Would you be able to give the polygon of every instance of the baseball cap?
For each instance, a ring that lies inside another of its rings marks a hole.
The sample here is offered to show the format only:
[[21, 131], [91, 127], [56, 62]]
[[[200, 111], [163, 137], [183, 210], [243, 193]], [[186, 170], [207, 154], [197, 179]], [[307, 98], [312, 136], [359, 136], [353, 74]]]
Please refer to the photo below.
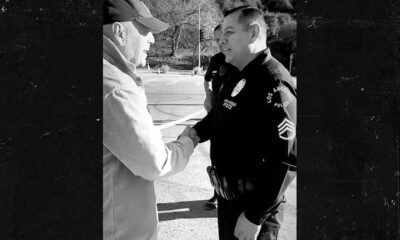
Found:
[[169, 26], [168, 24], [158, 19], [153, 17], [146, 5], [140, 0], [103, 0], [103, 25], [113, 23], [119, 21], [135, 21], [140, 23], [146, 27], [154, 34], [159, 33], [167, 29]]

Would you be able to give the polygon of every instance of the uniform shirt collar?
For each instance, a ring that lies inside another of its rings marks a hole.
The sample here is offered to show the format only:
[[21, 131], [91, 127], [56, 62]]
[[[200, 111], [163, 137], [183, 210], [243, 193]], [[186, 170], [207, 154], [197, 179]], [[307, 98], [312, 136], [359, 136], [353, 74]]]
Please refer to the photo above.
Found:
[[242, 77], [250, 75], [253, 73], [255, 68], [259, 67], [263, 63], [268, 61], [272, 58], [269, 47], [268, 49], [267, 47], [265, 50], [261, 51], [261, 53], [249, 63], [248, 63], [245, 67], [241, 72]]

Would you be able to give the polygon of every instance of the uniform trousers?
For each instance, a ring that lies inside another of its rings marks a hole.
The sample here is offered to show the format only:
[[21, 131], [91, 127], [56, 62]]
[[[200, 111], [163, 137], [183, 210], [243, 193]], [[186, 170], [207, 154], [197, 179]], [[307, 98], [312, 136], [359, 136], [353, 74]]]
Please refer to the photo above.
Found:
[[[238, 200], [226, 200], [218, 195], [218, 222], [219, 240], [235, 240], [239, 239], [234, 236], [234, 232], [237, 220], [240, 215], [244, 210], [244, 205], [242, 201]], [[258, 236], [257, 240], [277, 240], [280, 227], [283, 222], [284, 208], [284, 203], [281, 203], [272, 210], [272, 215], [267, 218], [262, 224], [260, 232]]]

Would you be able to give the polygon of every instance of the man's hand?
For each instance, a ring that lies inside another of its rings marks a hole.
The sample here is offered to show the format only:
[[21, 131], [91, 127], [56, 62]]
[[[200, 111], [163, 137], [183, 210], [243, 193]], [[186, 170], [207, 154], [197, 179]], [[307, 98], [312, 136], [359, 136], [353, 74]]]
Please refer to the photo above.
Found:
[[198, 137], [196, 130], [194, 128], [190, 128], [189, 136], [193, 141], [195, 146], [199, 143], [200, 139], [200, 137]]
[[182, 133], [178, 136], [178, 139], [183, 136], [185, 136], [189, 137], [191, 127], [187, 126], [186, 127]]
[[236, 225], [234, 232], [234, 236], [238, 238], [240, 240], [256, 240], [261, 228], [261, 225], [256, 225], [251, 222], [245, 217], [244, 212], [239, 216]]
[[210, 98], [212, 97], [206, 96], [204, 103], [204, 106], [207, 112], [210, 112], [211, 108], [212, 104], [211, 106], [212, 99]]
[[197, 136], [197, 132], [195, 131], [196, 130], [190, 127], [188, 125], [184, 130], [178, 137], [178, 139], [183, 136], [185, 136], [190, 137], [193, 142], [194, 146], [195, 147], [196, 147], [198, 143], [200, 140], [201, 139]]

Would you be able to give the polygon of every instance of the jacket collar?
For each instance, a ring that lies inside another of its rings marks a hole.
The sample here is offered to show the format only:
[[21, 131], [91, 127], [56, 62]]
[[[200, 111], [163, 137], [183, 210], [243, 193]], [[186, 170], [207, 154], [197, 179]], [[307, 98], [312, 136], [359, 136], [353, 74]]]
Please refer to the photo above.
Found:
[[112, 41], [112, 40], [107, 37], [103, 34], [103, 58], [113, 65], [115, 66], [123, 72], [127, 74], [133, 78], [131, 79], [135, 80], [135, 82], [139, 81], [139, 77], [136, 72], [136, 65], [132, 63], [129, 62], [122, 54], [117, 47]]

